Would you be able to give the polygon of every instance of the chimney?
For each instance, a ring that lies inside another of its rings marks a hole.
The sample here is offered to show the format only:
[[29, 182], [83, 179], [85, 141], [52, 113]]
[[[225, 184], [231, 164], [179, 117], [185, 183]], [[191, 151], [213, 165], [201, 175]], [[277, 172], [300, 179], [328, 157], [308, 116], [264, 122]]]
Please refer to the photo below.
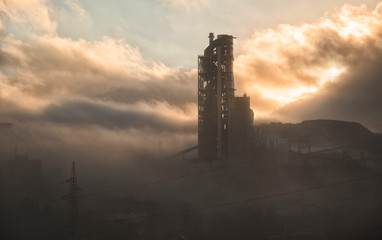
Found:
[[209, 44], [213, 44], [212, 43], [214, 39], [214, 34], [213, 33], [209, 33]]

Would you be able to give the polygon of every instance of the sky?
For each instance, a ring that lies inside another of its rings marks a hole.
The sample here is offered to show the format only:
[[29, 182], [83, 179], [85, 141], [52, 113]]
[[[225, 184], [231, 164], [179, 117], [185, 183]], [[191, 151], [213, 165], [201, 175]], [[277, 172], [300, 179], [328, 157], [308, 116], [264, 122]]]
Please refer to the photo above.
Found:
[[[333, 119], [359, 122], [374, 131], [382, 131], [381, 89], [382, 64], [382, 2], [370, 0], [324, 0], [320, 1], [306, 0], [242, 0], [238, 1], [228, 0], [143, 0], [137, 1], [115, 0], [0, 0], [0, 122], [12, 122], [24, 143], [23, 150], [39, 155], [58, 153], [64, 157], [85, 155], [101, 159], [116, 159], [122, 156], [135, 156], [142, 152], [157, 152], [159, 148], [165, 153], [197, 144], [197, 55], [202, 53], [208, 42], [208, 33], [229, 34], [238, 38], [234, 41], [235, 60], [234, 64], [236, 95], [249, 94], [256, 123], [275, 121], [288, 122], [298, 122], [308, 119]], [[99, 152], [92, 149], [104, 149]]]

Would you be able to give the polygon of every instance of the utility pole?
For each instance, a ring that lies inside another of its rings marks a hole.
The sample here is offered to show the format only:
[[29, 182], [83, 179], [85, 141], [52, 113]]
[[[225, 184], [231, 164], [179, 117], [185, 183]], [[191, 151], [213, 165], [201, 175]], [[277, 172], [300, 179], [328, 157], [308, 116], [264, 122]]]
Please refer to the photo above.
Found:
[[75, 239], [75, 227], [77, 223], [78, 217], [78, 205], [77, 192], [79, 188], [78, 189], [77, 182], [77, 177], [75, 165], [75, 162], [73, 162], [72, 165], [71, 175], [69, 179], [66, 181], [70, 183], [69, 196], [69, 212], [70, 222], [72, 237], [73, 240]]

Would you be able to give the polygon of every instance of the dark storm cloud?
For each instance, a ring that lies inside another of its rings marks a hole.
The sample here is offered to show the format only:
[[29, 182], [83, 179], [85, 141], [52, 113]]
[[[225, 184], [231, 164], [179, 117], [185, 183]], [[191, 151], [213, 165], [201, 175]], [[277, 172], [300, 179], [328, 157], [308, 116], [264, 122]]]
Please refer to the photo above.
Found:
[[162, 113], [160, 109], [156, 112], [150, 112], [136, 108], [129, 107], [129, 108], [116, 107], [109, 105], [87, 101], [71, 101], [56, 105], [52, 105], [46, 108], [40, 113], [32, 113], [20, 112], [8, 113], [7, 115], [12, 117], [16, 120], [22, 122], [28, 122], [32, 121], [43, 122], [48, 122], [60, 124], [73, 127], [78, 127], [83, 128], [89, 126], [96, 126], [104, 128], [113, 129], [148, 128], [153, 130], [151, 131], [167, 131], [171, 132], [175, 131], [182, 132], [192, 132], [196, 131], [196, 125], [193, 119], [180, 119], [175, 116], [170, 116], [166, 113]]
[[138, 89], [126, 88], [122, 87], [120, 88], [110, 89], [107, 93], [96, 94], [92, 97], [102, 100], [109, 100], [117, 102], [128, 103], [133, 103], [138, 102], [143, 100], [147, 102], [153, 102], [157, 101], [166, 102], [181, 107], [189, 103], [196, 103], [196, 91], [190, 91], [190, 89], [196, 89], [196, 85], [194, 79], [186, 79], [181, 81], [173, 80], [166, 80], [162, 82], [146, 82], [140, 83], [140, 87]]

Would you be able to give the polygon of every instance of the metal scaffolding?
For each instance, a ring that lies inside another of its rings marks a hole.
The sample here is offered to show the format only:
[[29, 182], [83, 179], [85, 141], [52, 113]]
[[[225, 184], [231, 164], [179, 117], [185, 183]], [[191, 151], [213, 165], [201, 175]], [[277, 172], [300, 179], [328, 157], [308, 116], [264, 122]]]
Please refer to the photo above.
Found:
[[209, 34], [210, 45], [205, 49], [204, 54], [198, 57], [198, 124], [199, 158], [212, 160], [216, 159], [220, 159], [226, 156], [231, 148], [229, 138], [232, 123], [231, 120], [231, 111], [233, 104], [234, 95], [233, 56], [233, 41], [234, 37], [230, 35], [218, 35], [215, 40], [213, 33]]

